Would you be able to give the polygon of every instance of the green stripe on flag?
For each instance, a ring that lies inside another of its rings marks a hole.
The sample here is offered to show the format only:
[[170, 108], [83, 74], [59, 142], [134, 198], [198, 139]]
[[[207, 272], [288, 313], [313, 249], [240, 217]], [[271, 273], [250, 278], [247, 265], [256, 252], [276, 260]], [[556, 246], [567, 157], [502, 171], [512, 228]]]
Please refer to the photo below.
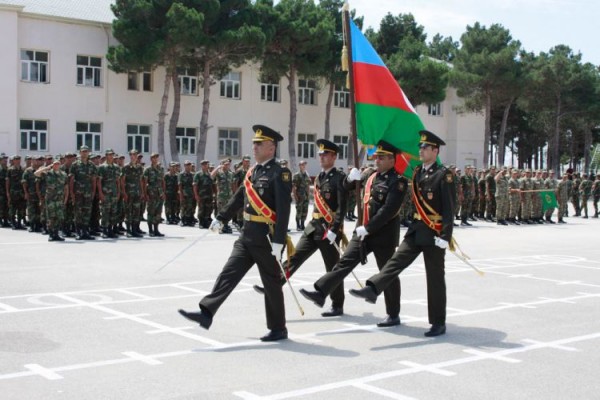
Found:
[[542, 211], [544, 212], [549, 209], [558, 207], [557, 206], [557, 201], [555, 193], [553, 190], [543, 191], [537, 193], [540, 197], [542, 204]]

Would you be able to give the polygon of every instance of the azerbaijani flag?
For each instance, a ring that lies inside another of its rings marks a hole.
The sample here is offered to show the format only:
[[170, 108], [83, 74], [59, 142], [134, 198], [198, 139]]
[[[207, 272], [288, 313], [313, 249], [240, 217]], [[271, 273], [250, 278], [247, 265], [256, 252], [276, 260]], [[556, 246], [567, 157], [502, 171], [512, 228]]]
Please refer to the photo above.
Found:
[[402, 150], [404, 154], [396, 159], [396, 168], [398, 172], [404, 174], [407, 178], [411, 178], [414, 167], [420, 163], [418, 155], [419, 131], [425, 129], [418, 115], [399, 85], [372, 46], [350, 18], [350, 29], [352, 48], [352, 65], [353, 69], [357, 135], [363, 145], [374, 145], [382, 139]]

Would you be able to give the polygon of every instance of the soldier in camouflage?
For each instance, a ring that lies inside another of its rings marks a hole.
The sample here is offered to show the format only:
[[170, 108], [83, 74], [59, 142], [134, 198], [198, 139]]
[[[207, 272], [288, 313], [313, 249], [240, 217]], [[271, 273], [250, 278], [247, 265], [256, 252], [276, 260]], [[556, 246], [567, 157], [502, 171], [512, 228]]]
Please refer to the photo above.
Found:
[[[465, 173], [460, 177], [459, 182], [462, 195], [461, 206], [461, 225], [466, 226], [471, 226], [467, 219], [473, 214], [471, 208], [473, 203], [473, 199], [475, 188], [475, 183], [473, 175], [473, 168], [468, 165], [465, 168]], [[404, 197], [410, 198], [410, 196], [406, 196]]]
[[114, 153], [112, 149], [105, 150], [105, 162], [98, 167], [98, 195], [101, 202], [102, 218], [101, 222], [102, 228], [102, 238], [118, 238], [118, 222], [117, 205], [121, 195], [120, 191], [121, 187], [120, 182], [120, 176], [121, 172], [120, 168], [114, 161]]
[[147, 222], [149, 229], [149, 235], [152, 237], [163, 237], [164, 235], [159, 230], [159, 225], [161, 221], [163, 205], [165, 198], [165, 190], [164, 171], [159, 162], [159, 153], [152, 153], [150, 157], [151, 165], [144, 170], [143, 179], [143, 184], [144, 198], [147, 204]]
[[588, 179], [588, 174], [583, 172], [581, 182], [579, 186], [579, 192], [581, 203], [581, 211], [584, 213], [583, 218], [588, 218], [588, 201], [590, 198], [592, 193], [591, 188], [592, 190], [592, 181]]
[[36, 188], [36, 177], [34, 174], [37, 169], [43, 164], [43, 156], [32, 158], [32, 162], [30, 166], [24, 170], [21, 182], [23, 187], [23, 191], [27, 206], [27, 212], [29, 224], [29, 232], [41, 232], [40, 200]]
[[479, 196], [478, 211], [478, 218], [483, 219], [485, 218], [486, 202], [487, 204], [486, 193], [486, 182], [485, 177], [489, 170], [480, 170], [478, 180], [478, 192]]
[[532, 208], [532, 212], [531, 219], [535, 222], [539, 224], [543, 224], [542, 204], [540, 194], [539, 196], [540, 190], [543, 190], [544, 184], [541, 170], [537, 170], [533, 179], [532, 177], [533, 188], [533, 192], [531, 196]]
[[208, 229], [212, 221], [213, 201], [213, 180], [209, 168], [209, 160], [202, 160], [200, 164], [200, 170], [194, 175], [193, 184], [194, 197], [198, 206], [198, 211], [199, 229]]
[[[234, 177], [230, 169], [231, 160], [226, 158], [219, 167], [214, 170], [211, 175], [216, 184], [217, 190], [217, 213], [220, 213], [225, 207], [233, 195], [233, 183]], [[220, 233], [232, 233], [231, 227], [226, 223], [225, 223]]]
[[195, 224], [194, 219], [195, 201], [193, 189], [193, 181], [194, 175], [192, 172], [192, 162], [187, 160], [184, 163], [184, 171], [178, 175], [179, 197], [181, 208], [181, 226], [189, 226], [193, 227]]
[[177, 163], [172, 161], [169, 165], [169, 169], [167, 173], [164, 177], [165, 185], [165, 209], [166, 219], [168, 224], [177, 224], [176, 216], [178, 208], [178, 175], [176, 169]]
[[68, 177], [66, 173], [61, 170], [60, 158], [56, 157], [51, 165], [41, 167], [34, 173], [39, 178], [44, 178], [45, 186], [44, 198], [48, 233], [48, 241], [65, 241], [59, 234], [59, 228], [63, 226], [64, 222], [65, 208], [69, 198], [68, 187]]
[[508, 178], [506, 175], [507, 171], [506, 168], [502, 168], [496, 175], [494, 178], [496, 185], [495, 197], [496, 207], [496, 217], [498, 225], [508, 225], [507, 221], [509, 208], [509, 187]]
[[[74, 207], [72, 201], [68, 201], [65, 207], [65, 214], [63, 220], [63, 225], [62, 229], [66, 237], [72, 237], [75, 229], [74, 224]], [[64, 159], [64, 164], [61, 165], [61, 170], [69, 176], [71, 172], [71, 168], [77, 156], [73, 153], [66, 153]], [[69, 198], [73, 195], [69, 190]]]
[[9, 211], [7, 194], [6, 189], [6, 181], [8, 168], [7, 165], [8, 156], [2, 152], [0, 155], [0, 223], [2, 227], [10, 227], [9, 216]]
[[593, 218], [599, 218], [598, 202], [600, 201], [600, 173], [598, 173], [592, 185], [591, 192], [593, 199], [594, 214]]
[[[48, 234], [47, 227], [46, 212], [45, 205], [45, 201], [46, 181], [45, 183], [46, 175], [42, 173], [42, 176], [36, 176], [36, 190], [38, 197], [40, 200], [40, 220], [42, 232], [44, 235]], [[52, 155], [46, 155], [44, 158], [44, 166], [48, 167], [53, 164], [54, 158]], [[60, 156], [58, 159], [60, 165]]]
[[[100, 203], [98, 183], [98, 179], [96, 179], [96, 188], [94, 192], [94, 196], [92, 200], [92, 204], [91, 215], [89, 224], [90, 228], [89, 231], [92, 236], [98, 236], [102, 232], [100, 226], [100, 221], [101, 217], [100, 212]], [[97, 171], [102, 162], [101, 163], [102, 158], [100, 154], [91, 154], [90, 159], [95, 166]]]
[[496, 183], [495, 178], [496, 174], [496, 170], [495, 166], [490, 166], [489, 172], [485, 177], [485, 194], [486, 200], [485, 215], [485, 219], [493, 223], [495, 215], [496, 209], [495, 195], [496, 187]]
[[[554, 172], [553, 170], [549, 170], [548, 175], [544, 181], [544, 188], [556, 192], [556, 191], [558, 184], [557, 180], [555, 179]], [[545, 212], [545, 220], [549, 223], [554, 223], [554, 221], [552, 221], [551, 217], [554, 212], [554, 208], [548, 208]]]
[[292, 196], [296, 204], [296, 227], [297, 231], [304, 231], [305, 227], [305, 221], [308, 213], [311, 179], [306, 170], [307, 161], [303, 160], [299, 162], [299, 170], [292, 178]]
[[[251, 156], [245, 154], [242, 159], [241, 163], [234, 173], [233, 192], [234, 193], [242, 186], [246, 175], [250, 167]], [[243, 218], [243, 211], [244, 210], [240, 209], [235, 217], [234, 222], [238, 227], [241, 230], [244, 221]]]
[[22, 223], [25, 219], [26, 207], [26, 203], [24, 195], [23, 188], [21, 183], [23, 174], [23, 169], [21, 166], [21, 156], [17, 155], [11, 157], [11, 165], [8, 169], [5, 183], [6, 187], [7, 198], [9, 206], [9, 219], [14, 230], [18, 230], [25, 229]]
[[561, 181], [558, 184], [556, 190], [556, 194], [558, 205], [558, 223], [566, 223], [563, 218], [566, 216], [568, 206], [569, 194], [569, 183], [570, 181], [567, 174], [563, 174]]
[[69, 191], [74, 209], [75, 225], [77, 233], [76, 240], [91, 240], [96, 239], [89, 233], [92, 208], [92, 202], [95, 194], [96, 186], [97, 168], [89, 158], [89, 147], [84, 145], [80, 147], [80, 159], [72, 164], [69, 176]]
[[130, 162], [121, 169], [121, 191], [123, 196], [125, 209], [125, 220], [127, 233], [127, 237], [132, 237], [139, 238], [143, 237], [143, 232], [140, 227], [140, 222], [142, 198], [142, 180], [143, 170], [138, 161], [138, 151], [134, 149], [129, 150]]
[[511, 172], [511, 177], [508, 182], [509, 201], [508, 222], [517, 225], [521, 225], [516, 219], [519, 214], [519, 211], [521, 203], [520, 199], [519, 180], [519, 171], [514, 168]]
[[573, 216], [581, 216], [581, 211], [580, 194], [579, 187], [581, 183], [580, 175], [579, 173], [575, 173], [573, 177], [572, 190], [571, 200], [575, 211], [575, 215]]
[[531, 220], [532, 204], [531, 200], [532, 196], [531, 191], [533, 187], [533, 183], [531, 177], [532, 173], [530, 169], [526, 169], [524, 175], [520, 180], [521, 201], [521, 212], [522, 222], [528, 224], [535, 223]]

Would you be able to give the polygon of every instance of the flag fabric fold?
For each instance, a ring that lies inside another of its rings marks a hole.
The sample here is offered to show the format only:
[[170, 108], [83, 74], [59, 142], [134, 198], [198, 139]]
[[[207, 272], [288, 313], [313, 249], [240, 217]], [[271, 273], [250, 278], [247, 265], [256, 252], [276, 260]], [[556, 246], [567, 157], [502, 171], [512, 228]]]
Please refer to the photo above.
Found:
[[538, 194], [541, 200], [542, 204], [542, 211], [545, 212], [545, 211], [553, 208], [557, 208], [557, 201], [555, 193], [552, 189], [547, 191], [542, 191], [538, 192]]
[[373, 47], [351, 19], [350, 30], [352, 49], [353, 85], [356, 111], [355, 112], [357, 135], [363, 145], [374, 145], [380, 140], [384, 140], [403, 151], [403, 157], [397, 157], [396, 169], [408, 178], [412, 177], [413, 168], [420, 163], [418, 155], [419, 131], [425, 128], [414, 108], [391, 73]]

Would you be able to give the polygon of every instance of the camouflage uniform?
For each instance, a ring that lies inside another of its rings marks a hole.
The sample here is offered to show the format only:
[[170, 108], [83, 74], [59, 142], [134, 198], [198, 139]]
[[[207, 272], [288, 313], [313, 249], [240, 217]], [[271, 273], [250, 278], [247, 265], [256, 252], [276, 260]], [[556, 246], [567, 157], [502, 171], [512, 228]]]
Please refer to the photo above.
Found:
[[141, 237], [142, 232], [140, 228], [142, 197], [142, 192], [141, 181], [143, 173], [143, 168], [139, 163], [130, 163], [123, 167], [121, 172], [122, 186], [124, 192], [125, 220], [127, 229], [128, 237]]
[[588, 218], [588, 201], [591, 196], [592, 181], [588, 179], [586, 174], [584, 174], [580, 185], [579, 186], [579, 191], [581, 202], [581, 210], [584, 214], [583, 218]]
[[474, 181], [472, 176], [467, 172], [469, 167], [465, 167], [465, 174], [461, 176], [459, 180], [460, 188], [462, 192], [461, 213], [461, 224], [466, 225], [470, 225], [467, 220], [472, 213], [471, 208], [473, 203]]
[[543, 223], [543, 219], [542, 204], [541, 199], [539, 194], [539, 190], [543, 190], [544, 184], [540, 174], [535, 175], [540, 175], [532, 179], [533, 185], [533, 190], [536, 192], [533, 192], [531, 197], [532, 205], [532, 219], [539, 223]]
[[[531, 191], [533, 187], [533, 183], [530, 176], [524, 175], [520, 180], [520, 185], [519, 187], [521, 191], [521, 218], [524, 222], [528, 223], [532, 223], [531, 218], [531, 211], [532, 207], [531, 202], [532, 195]], [[526, 171], [526, 175], [531, 173]]]
[[594, 214], [593, 218], [598, 218], [599, 216], [598, 203], [600, 200], [600, 175], [597, 175], [595, 180], [593, 183], [591, 191], [592, 193], [593, 198]]
[[[65, 236], [69, 237], [72, 236], [72, 232], [74, 228], [73, 226], [74, 222], [74, 207], [73, 202], [70, 201], [69, 200], [65, 206], [65, 209], [63, 221], [63, 229]], [[71, 170], [73, 164], [69, 162], [64, 163], [66, 164], [61, 165], [61, 170], [68, 176], [70, 176]], [[69, 196], [72, 197], [74, 193], [69, 193]], [[69, 158], [72, 157], [68, 154]]]
[[77, 160], [71, 167], [69, 176], [71, 180], [73, 191], [71, 194], [73, 200], [74, 208], [75, 225], [79, 233], [77, 239], [90, 239], [89, 228], [89, 224], [91, 219], [92, 205], [96, 182], [97, 170], [96, 166], [89, 160], [85, 162], [82, 160]]
[[564, 178], [558, 183], [557, 188], [558, 214], [558, 223], [565, 223], [563, 218], [566, 214], [568, 206], [569, 192], [569, 180]]
[[65, 196], [67, 188], [68, 175], [63, 171], [59, 169], [56, 171], [51, 170], [44, 173], [45, 187], [45, 202], [46, 218], [48, 226], [49, 237], [49, 241], [58, 240], [63, 240], [58, 235], [59, 228], [63, 226], [65, 214]]
[[[552, 190], [554, 192], [556, 192], [557, 187], [558, 183], [553, 177], [549, 176], [544, 182], [544, 188]], [[548, 208], [545, 212], [545, 217], [546, 221], [551, 222], [552, 222], [551, 217], [554, 212], [554, 208]]]
[[23, 170], [20, 164], [17, 165], [12, 165], [7, 169], [6, 187], [6, 191], [9, 196], [9, 219], [12, 223], [13, 229], [25, 229], [20, 221], [25, 221], [26, 205], [23, 189], [21, 182], [23, 174]]
[[[217, 189], [216, 203], [217, 209], [217, 213], [220, 213], [226, 206], [233, 195], [233, 183], [234, 177], [233, 172], [229, 171], [219, 170], [214, 177]], [[232, 233], [231, 228], [225, 223], [220, 233]]]
[[519, 214], [520, 205], [521, 205], [519, 189], [520, 186], [518, 178], [512, 177], [508, 180], [509, 198], [509, 202], [508, 221], [512, 223], [517, 223], [516, 218]]
[[[165, 236], [158, 230], [158, 225], [160, 224], [162, 217], [162, 212], [165, 195], [164, 170], [159, 164], [152, 164], [144, 170], [145, 197], [147, 200], [147, 221], [150, 233], [150, 236], [159, 237]], [[151, 160], [158, 159], [158, 153], [153, 153], [151, 156]]]
[[6, 227], [10, 226], [9, 219], [9, 213], [8, 200], [6, 192], [6, 184], [7, 172], [8, 168], [6, 164], [7, 157], [3, 153], [0, 157], [0, 223], [2, 227]]
[[194, 192], [198, 194], [198, 211], [199, 227], [201, 228], [208, 229], [212, 221], [211, 217], [213, 209], [213, 181], [210, 172], [200, 170], [194, 175], [193, 184], [196, 188]]
[[490, 172], [486, 175], [485, 180], [486, 205], [485, 212], [485, 220], [493, 220], [496, 213], [496, 206], [495, 193], [496, 191], [495, 170], [490, 170]]
[[173, 224], [177, 223], [177, 216], [179, 207], [178, 202], [178, 176], [174, 169], [174, 165], [172, 165], [168, 173], [164, 176], [165, 186], [165, 212], [168, 224]]
[[473, 192], [471, 208], [471, 214], [468, 216], [472, 219], [470, 220], [475, 220], [475, 216], [479, 216], [479, 199], [480, 195], [479, 190], [479, 178], [478, 178], [476, 173], [474, 171], [472, 177], [473, 183]]
[[507, 221], [509, 208], [509, 188], [508, 179], [504, 173], [496, 181], [495, 179], [496, 184], [495, 197], [496, 207], [496, 211], [497, 223], [501, 225], [507, 225]]
[[41, 230], [40, 200], [36, 188], [36, 178], [34, 174], [35, 169], [32, 165], [24, 170], [21, 182], [24, 188], [24, 194], [26, 199], [27, 209], [27, 213], [29, 224], [29, 232], [40, 232]]
[[181, 209], [181, 222], [182, 226], [194, 226], [195, 224], [194, 220], [195, 202], [193, 191], [193, 180], [194, 176], [192, 172], [184, 171], [179, 174], [178, 179]]
[[484, 173], [481, 173], [479, 179], [478, 184], [479, 202], [478, 209], [479, 213], [478, 216], [483, 219], [485, 217], [485, 213], [487, 201], [486, 196], [486, 182]]
[[581, 215], [581, 211], [580, 196], [579, 187], [581, 183], [581, 181], [578, 175], [579, 174], [576, 174], [572, 184], [572, 191], [571, 200], [575, 210], [575, 216], [579, 216]]
[[118, 226], [119, 220], [117, 210], [118, 203], [120, 198], [120, 182], [119, 182], [121, 171], [119, 166], [114, 163], [104, 162], [98, 169], [98, 177], [100, 181], [100, 186], [102, 190], [103, 198], [101, 205], [102, 216], [101, 223], [103, 231], [103, 237], [114, 238], [118, 235]]
[[305, 228], [304, 224], [308, 214], [311, 179], [308, 173], [299, 171], [292, 176], [292, 184], [293, 194], [295, 195], [296, 207], [296, 220], [297, 230], [304, 230]]

